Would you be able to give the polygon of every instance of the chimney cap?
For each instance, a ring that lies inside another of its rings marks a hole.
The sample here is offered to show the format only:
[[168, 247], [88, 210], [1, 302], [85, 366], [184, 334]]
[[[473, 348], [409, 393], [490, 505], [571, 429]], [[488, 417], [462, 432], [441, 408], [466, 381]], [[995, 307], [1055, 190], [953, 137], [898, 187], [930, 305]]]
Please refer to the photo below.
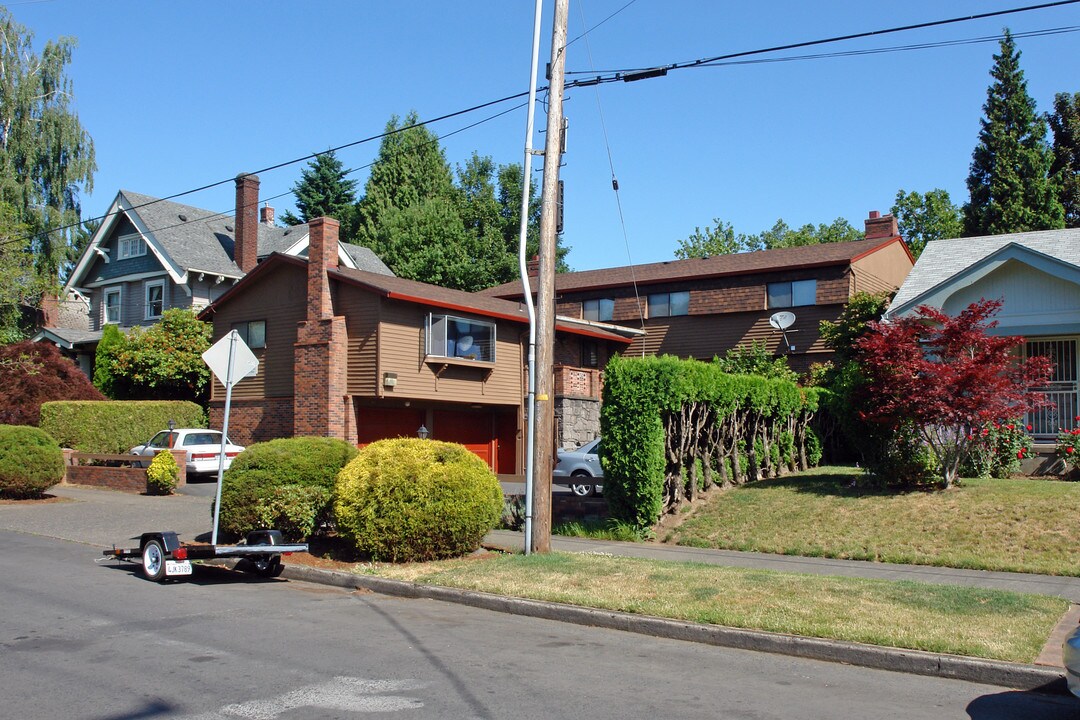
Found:
[[255, 181], [259, 180], [258, 176], [252, 173], [242, 172], [238, 173], [235, 179], [238, 181], [248, 179]]
[[869, 219], [876, 219], [880, 218], [880, 212], [877, 210], [871, 210], [869, 213]]

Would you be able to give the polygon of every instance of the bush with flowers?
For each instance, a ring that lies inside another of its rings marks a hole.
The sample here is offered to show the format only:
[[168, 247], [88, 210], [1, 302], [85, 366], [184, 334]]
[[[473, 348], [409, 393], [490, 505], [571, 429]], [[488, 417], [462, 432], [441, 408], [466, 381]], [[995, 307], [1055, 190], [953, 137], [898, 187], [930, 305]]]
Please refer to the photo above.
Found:
[[[1057, 456], [1064, 462], [1066, 470], [1074, 470], [1080, 467], [1080, 425], [1070, 430], [1060, 429], [1057, 437], [1056, 450]], [[1076, 416], [1073, 421], [1080, 423], [1080, 416]]]
[[969, 454], [962, 465], [961, 474], [972, 477], [985, 477], [1006, 478], [1019, 472], [1022, 460], [1033, 454], [1033, 443], [1030, 435], [1031, 425], [1025, 425], [1018, 421], [996, 422], [974, 430], [968, 435], [969, 445]]

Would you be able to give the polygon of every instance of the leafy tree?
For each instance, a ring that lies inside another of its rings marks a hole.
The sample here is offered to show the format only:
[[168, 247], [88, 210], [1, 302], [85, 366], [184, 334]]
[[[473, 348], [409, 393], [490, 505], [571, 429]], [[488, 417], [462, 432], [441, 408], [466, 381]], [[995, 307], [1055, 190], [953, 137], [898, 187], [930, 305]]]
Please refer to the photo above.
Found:
[[1071, 228], [1080, 227], [1080, 94], [1058, 93], [1054, 99], [1053, 112], [1046, 117], [1053, 134], [1053, 160], [1050, 171], [1053, 180], [1057, 188], [1058, 198], [1064, 208], [1065, 226]]
[[897, 431], [909, 426], [933, 453], [945, 488], [957, 481], [959, 464], [969, 454], [975, 431], [990, 423], [1019, 417], [1040, 398], [1030, 392], [1047, 380], [1051, 368], [1048, 358], [1034, 357], [1020, 363], [1012, 353], [1023, 338], [991, 335], [987, 332], [998, 324], [991, 320], [1003, 303], [999, 300], [979, 300], [954, 317], [928, 306], [919, 307], [914, 315], [870, 324], [870, 333], [857, 341], [860, 365], [867, 378], [861, 405], [861, 417]]
[[124, 343], [124, 335], [115, 324], [106, 324], [102, 329], [102, 336], [96, 348], [93, 381], [94, 386], [105, 395], [115, 398], [116, 394], [115, 380], [113, 373], [115, 354]]
[[1036, 112], [1034, 100], [1028, 94], [1023, 72], [1019, 66], [1020, 54], [1007, 28], [990, 73], [994, 81], [988, 88], [978, 143], [973, 153], [967, 185], [971, 197], [964, 207], [964, 231], [967, 236], [989, 235], [1058, 228], [1063, 226], [1064, 214], [1049, 177], [1051, 152], [1046, 143], [1046, 122]]
[[715, 218], [713, 227], [697, 228], [687, 239], [679, 240], [679, 246], [675, 252], [676, 257], [683, 259], [744, 252], [859, 240], [864, 239], [864, 234], [843, 218], [838, 218], [829, 224], [807, 224], [794, 230], [781, 218], [768, 230], [752, 235], [736, 234], [732, 225]]
[[323, 216], [334, 218], [341, 223], [343, 240], [350, 241], [351, 233], [355, 233], [354, 221], [357, 180], [347, 179], [348, 172], [332, 150], [314, 157], [305, 169], [301, 170], [301, 178], [293, 187], [298, 215], [286, 210], [280, 218], [287, 225], [296, 225]]
[[0, 343], [13, 343], [27, 338], [32, 325], [24, 312], [24, 308], [37, 306], [43, 292], [55, 290], [54, 283], [36, 271], [33, 254], [30, 247], [18, 241], [27, 233], [27, 226], [19, 221], [16, 209], [9, 204], [0, 201]]
[[105, 399], [73, 361], [63, 356], [55, 345], [43, 342], [38, 344], [27, 340], [0, 347], [0, 424], [38, 425], [41, 403], [57, 400], [101, 400]]
[[210, 324], [198, 320], [196, 314], [188, 309], [173, 308], [165, 311], [160, 321], [148, 329], [134, 328], [117, 344], [109, 348], [105, 357], [110, 359], [114, 399], [165, 400], [193, 400], [205, 405], [209, 395], [210, 370], [200, 356], [209, 348], [212, 331]]
[[714, 361], [724, 372], [732, 374], [755, 375], [776, 379], [786, 380], [795, 383], [798, 379], [798, 374], [789, 367], [787, 356], [781, 356], [777, 357], [768, 351], [765, 341], [753, 341], [750, 346], [740, 345], [728, 350], [723, 358], [715, 358]]
[[40, 56], [32, 48], [32, 33], [16, 22], [7, 10], [0, 6], [0, 200], [14, 207], [17, 218], [34, 237], [29, 249], [34, 253], [37, 272], [55, 284], [61, 268], [72, 258], [74, 227], [60, 231], [60, 227], [77, 225], [80, 217], [80, 192], [91, 192], [96, 163], [93, 142], [70, 105], [73, 98], [72, 85], [65, 72], [76, 43], [71, 37], [47, 42]]
[[917, 259], [928, 242], [934, 240], [960, 237], [963, 232], [962, 212], [960, 208], [953, 204], [947, 191], [942, 189], [935, 189], [923, 194], [916, 192], [905, 192], [902, 188], [897, 193], [891, 212], [897, 219], [900, 232], [913, 256]]

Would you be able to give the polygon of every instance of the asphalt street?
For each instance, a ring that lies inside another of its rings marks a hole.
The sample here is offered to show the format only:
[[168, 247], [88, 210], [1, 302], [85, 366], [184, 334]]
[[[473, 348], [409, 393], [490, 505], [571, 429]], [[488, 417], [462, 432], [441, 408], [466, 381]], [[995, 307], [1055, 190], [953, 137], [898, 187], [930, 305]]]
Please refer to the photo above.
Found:
[[410, 600], [291, 581], [262, 581], [216, 568], [198, 568], [191, 580], [160, 585], [144, 580], [133, 564], [101, 562], [99, 548], [24, 532], [0, 531], [0, 693], [4, 717], [34, 720], [73, 718], [88, 720], [278, 718], [357, 718], [376, 712], [414, 718], [950, 718], [1058, 720], [1078, 715], [1072, 698], [710, 646], [492, 612], [428, 600]]

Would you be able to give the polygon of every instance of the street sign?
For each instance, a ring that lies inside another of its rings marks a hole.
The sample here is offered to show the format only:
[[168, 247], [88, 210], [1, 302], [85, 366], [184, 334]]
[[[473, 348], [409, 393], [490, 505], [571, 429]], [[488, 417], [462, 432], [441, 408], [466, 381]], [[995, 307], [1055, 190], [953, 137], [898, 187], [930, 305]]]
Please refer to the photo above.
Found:
[[[201, 355], [203, 359], [220, 382], [228, 388], [245, 378], [254, 376], [258, 373], [259, 361], [236, 331], [232, 330]], [[230, 346], [235, 342], [232, 349], [232, 362], [231, 373], [229, 368], [230, 352]]]

